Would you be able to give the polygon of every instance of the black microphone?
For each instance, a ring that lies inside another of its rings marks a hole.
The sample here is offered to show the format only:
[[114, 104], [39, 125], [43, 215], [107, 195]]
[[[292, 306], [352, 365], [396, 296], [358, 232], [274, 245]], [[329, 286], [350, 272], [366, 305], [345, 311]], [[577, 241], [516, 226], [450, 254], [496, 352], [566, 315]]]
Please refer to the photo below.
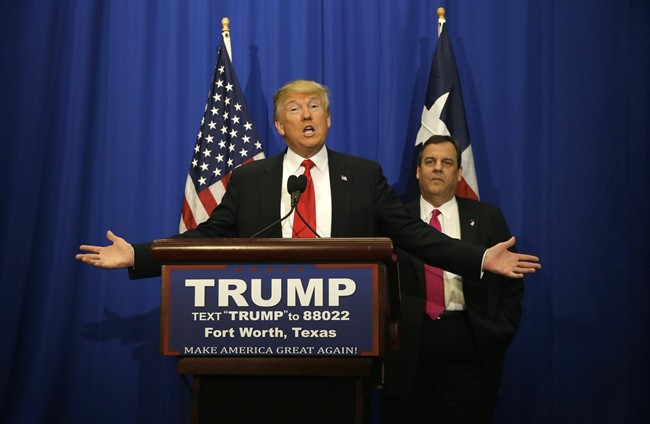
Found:
[[[294, 210], [298, 202], [301, 193], [305, 190], [306, 186], [306, 177], [302, 176], [304, 180], [304, 183], [301, 182], [299, 177], [292, 175], [287, 179], [287, 190], [291, 195], [291, 208], [289, 212], [284, 216], [263, 229], [254, 234], [249, 238], [255, 238], [269, 230], [272, 227], [280, 223], [290, 216]], [[296, 198], [294, 204], [294, 197]]]
[[[288, 186], [288, 190], [291, 195], [291, 207], [294, 208], [296, 207], [299, 201], [301, 194], [305, 191], [307, 184], [307, 179], [303, 173], [299, 176], [293, 176], [289, 177]], [[290, 186], [289, 184], [293, 183], [295, 179], [295, 185]], [[292, 181], [292, 177], [294, 177]]]

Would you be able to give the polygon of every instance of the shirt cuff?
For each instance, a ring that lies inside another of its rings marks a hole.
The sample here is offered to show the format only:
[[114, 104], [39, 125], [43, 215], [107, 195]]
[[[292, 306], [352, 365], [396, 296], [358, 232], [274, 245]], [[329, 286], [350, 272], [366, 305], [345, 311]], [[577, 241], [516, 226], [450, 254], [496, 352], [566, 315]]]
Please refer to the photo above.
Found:
[[481, 263], [480, 279], [482, 279], [484, 275], [484, 271], [483, 269], [485, 258], [486, 260], [487, 253], [489, 249], [486, 249], [483, 255]]

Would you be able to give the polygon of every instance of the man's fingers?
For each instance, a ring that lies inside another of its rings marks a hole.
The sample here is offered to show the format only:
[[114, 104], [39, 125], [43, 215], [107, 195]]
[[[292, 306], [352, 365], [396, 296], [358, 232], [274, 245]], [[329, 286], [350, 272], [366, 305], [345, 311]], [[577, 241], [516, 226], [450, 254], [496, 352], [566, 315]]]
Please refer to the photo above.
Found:
[[530, 263], [539, 262], [539, 257], [533, 255], [523, 254], [518, 254], [518, 260], [521, 262], [528, 262]]
[[524, 276], [524, 274], [530, 274], [535, 273], [538, 268], [539, 270], [539, 266], [533, 266], [534, 264], [530, 266], [522, 266], [520, 263], [513, 271], [513, 273], [518, 275], [517, 279], [518, 278], [520, 278]]
[[523, 278], [525, 274], [529, 274], [535, 272], [535, 270], [534, 269], [516, 268], [510, 273], [509, 277], [512, 278], [519, 279]]
[[94, 253], [89, 253], [85, 254], [77, 254], [76, 257], [78, 259], [82, 259], [80, 260], [86, 259], [91, 260], [95, 260], [99, 259], [99, 255]]
[[76, 254], [76, 259], [80, 260], [85, 263], [99, 268], [107, 269], [109, 268], [99, 255], [93, 254], [78, 254], [77, 256]]
[[102, 247], [101, 246], [85, 245], [81, 245], [79, 248], [80, 250], [85, 251], [91, 252], [97, 254], [99, 253]]
[[524, 277], [524, 275], [528, 274], [532, 274], [536, 272], [536, 270], [541, 268], [541, 265], [536, 263], [518, 263], [514, 268], [508, 275], [508, 277], [516, 279], [520, 279]]
[[98, 260], [97, 255], [82, 254], [78, 254], [77, 256], [76, 254], [76, 259], [80, 260], [85, 263], [94, 265]]
[[521, 261], [520, 259], [517, 266], [522, 268], [529, 269], [533, 269], [533, 270], [537, 269], [541, 269], [542, 265], [537, 262]]

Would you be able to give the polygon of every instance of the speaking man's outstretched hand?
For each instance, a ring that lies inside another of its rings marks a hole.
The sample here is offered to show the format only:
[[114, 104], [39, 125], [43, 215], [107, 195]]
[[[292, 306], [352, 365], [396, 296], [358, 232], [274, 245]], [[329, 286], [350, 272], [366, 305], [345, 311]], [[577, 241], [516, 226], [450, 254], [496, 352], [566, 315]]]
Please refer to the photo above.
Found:
[[511, 247], [515, 245], [515, 238], [513, 235], [509, 240], [495, 245], [489, 248], [485, 257], [483, 266], [483, 270], [486, 271], [512, 278], [521, 278], [526, 274], [534, 273], [537, 269], [541, 269], [541, 265], [538, 257], [531, 255], [515, 253], [508, 250]]
[[80, 245], [80, 250], [88, 253], [80, 253], [76, 255], [76, 259], [99, 268], [106, 269], [126, 268], [134, 266], [134, 251], [132, 245], [122, 238], [117, 236], [109, 230], [107, 233], [107, 239], [113, 243], [107, 246]]

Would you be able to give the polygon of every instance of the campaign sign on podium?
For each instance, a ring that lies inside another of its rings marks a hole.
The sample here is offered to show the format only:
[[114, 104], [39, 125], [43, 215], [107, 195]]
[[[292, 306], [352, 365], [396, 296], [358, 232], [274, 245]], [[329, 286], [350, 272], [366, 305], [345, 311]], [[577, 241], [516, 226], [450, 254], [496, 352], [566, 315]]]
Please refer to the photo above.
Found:
[[358, 263], [283, 263], [183, 265], [166, 265], [163, 272], [162, 305], [166, 310], [162, 324], [162, 350], [165, 355], [201, 356], [375, 356], [379, 354], [379, 335], [378, 310], [379, 306], [378, 263]]
[[[332, 398], [337, 406], [326, 422], [363, 422], [369, 411], [370, 388], [376, 386], [381, 378], [381, 358], [385, 351], [399, 349], [401, 316], [396, 252], [388, 238], [332, 238], [302, 239], [264, 238], [260, 239], [175, 237], [152, 242], [151, 253], [162, 267], [161, 318], [161, 353], [176, 356], [176, 369], [179, 374], [192, 375], [192, 388], [198, 402], [193, 402], [193, 423], [238, 422], [243, 410], [250, 410], [252, 414], [270, 409], [280, 411], [272, 422], [310, 422], [325, 409], [331, 410]], [[246, 422], [266, 422], [265, 416], [251, 417]]]

